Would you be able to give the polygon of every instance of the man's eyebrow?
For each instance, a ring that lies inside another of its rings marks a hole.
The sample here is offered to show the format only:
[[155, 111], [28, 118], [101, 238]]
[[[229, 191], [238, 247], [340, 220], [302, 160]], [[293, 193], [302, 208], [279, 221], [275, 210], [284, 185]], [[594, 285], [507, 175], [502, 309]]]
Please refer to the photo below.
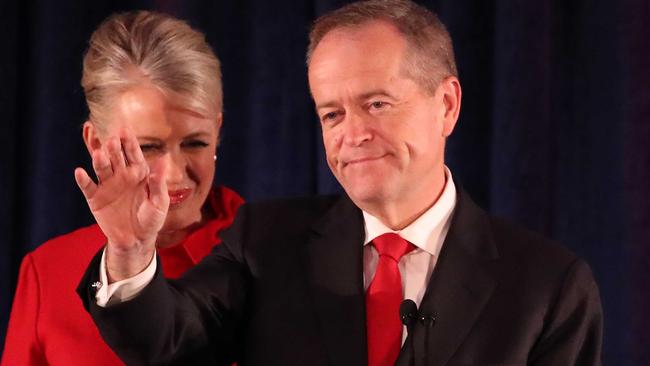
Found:
[[366, 92], [362, 93], [358, 98], [358, 99], [363, 100], [369, 99], [372, 97], [382, 96], [385, 97], [392, 99], [397, 99], [396, 97], [389, 92], [384, 89], [375, 89], [377, 90], [373, 90]]
[[334, 108], [338, 106], [338, 105], [339, 104], [334, 101], [329, 101], [324, 103], [318, 104], [316, 106], [316, 110], [322, 109], [325, 108]]
[[[365, 100], [369, 99], [373, 97], [386, 97], [396, 101], [397, 98], [389, 92], [384, 89], [377, 89], [371, 90], [363, 93], [356, 97], [357, 100]], [[334, 101], [329, 101], [316, 105], [316, 110], [327, 108], [333, 108], [338, 107], [338, 103]]]

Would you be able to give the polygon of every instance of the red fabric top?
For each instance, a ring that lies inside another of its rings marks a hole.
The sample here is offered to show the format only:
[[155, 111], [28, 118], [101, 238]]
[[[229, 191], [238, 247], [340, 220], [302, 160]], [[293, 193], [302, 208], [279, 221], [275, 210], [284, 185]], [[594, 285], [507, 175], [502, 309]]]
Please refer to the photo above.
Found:
[[[92, 225], [50, 240], [24, 257], [21, 267], [18, 284], [10, 318], [1, 366], [24, 365], [124, 365], [103, 341], [89, 314], [84, 310], [81, 301], [76, 293], [76, 287], [93, 256], [104, 246], [106, 239], [97, 225]], [[224, 187], [218, 187], [211, 192], [207, 200], [216, 216], [177, 245], [157, 251], [162, 263], [164, 276], [171, 278], [178, 277], [208, 254], [213, 247], [220, 242], [219, 232], [232, 224], [236, 211], [244, 201], [236, 192]]]

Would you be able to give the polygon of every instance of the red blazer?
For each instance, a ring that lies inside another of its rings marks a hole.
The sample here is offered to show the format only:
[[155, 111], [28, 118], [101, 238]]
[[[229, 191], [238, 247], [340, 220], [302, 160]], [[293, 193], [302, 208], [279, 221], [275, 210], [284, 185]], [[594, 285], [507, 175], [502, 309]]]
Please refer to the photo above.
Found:
[[[26, 365], [124, 365], [104, 342], [90, 316], [84, 309], [76, 292], [76, 288], [89, 262], [106, 241], [98, 225], [92, 225], [48, 241], [29, 254], [23, 259], [10, 319], [1, 366]], [[231, 225], [238, 207], [243, 203], [243, 199], [233, 191], [224, 187], [217, 187], [210, 193], [208, 201], [217, 216], [194, 232], [182, 242], [174, 247], [158, 250], [165, 277], [176, 278], [201, 260], [221, 239], [217, 236], [221, 230]]]

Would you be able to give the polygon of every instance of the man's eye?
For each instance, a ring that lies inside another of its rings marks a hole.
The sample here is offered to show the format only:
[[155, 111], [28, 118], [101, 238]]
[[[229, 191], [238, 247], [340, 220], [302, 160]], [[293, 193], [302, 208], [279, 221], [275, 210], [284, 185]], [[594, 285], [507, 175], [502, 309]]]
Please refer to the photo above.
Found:
[[387, 103], [386, 103], [382, 101], [375, 101], [371, 103], [371, 107], [375, 109], [381, 109], [387, 106]]
[[323, 122], [332, 121], [336, 119], [338, 115], [338, 113], [336, 112], [330, 112], [323, 115], [322, 120]]

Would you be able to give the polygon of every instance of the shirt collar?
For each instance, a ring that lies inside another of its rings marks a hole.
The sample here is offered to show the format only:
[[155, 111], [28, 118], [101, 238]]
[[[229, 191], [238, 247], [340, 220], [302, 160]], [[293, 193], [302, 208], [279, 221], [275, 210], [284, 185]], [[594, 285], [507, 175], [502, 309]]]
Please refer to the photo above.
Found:
[[234, 191], [224, 186], [220, 186], [212, 189], [209, 194], [203, 208], [211, 210], [214, 217], [189, 235], [178, 245], [167, 248], [158, 248], [158, 252], [162, 255], [165, 251], [174, 252], [183, 249], [191, 259], [193, 263], [197, 263], [210, 252], [215, 245], [221, 242], [219, 235], [222, 230], [230, 226], [233, 222], [238, 208], [243, 204], [244, 200]]
[[365, 231], [366, 235], [364, 245], [368, 244], [375, 238], [383, 234], [391, 232], [396, 233], [414, 245], [432, 255], [438, 256], [445, 236], [448, 230], [451, 216], [456, 203], [456, 188], [450, 171], [445, 165], [445, 174], [446, 182], [442, 193], [438, 200], [426, 211], [412, 223], [403, 229], [398, 231], [392, 230], [382, 223], [379, 219], [364, 211], [363, 212]]

